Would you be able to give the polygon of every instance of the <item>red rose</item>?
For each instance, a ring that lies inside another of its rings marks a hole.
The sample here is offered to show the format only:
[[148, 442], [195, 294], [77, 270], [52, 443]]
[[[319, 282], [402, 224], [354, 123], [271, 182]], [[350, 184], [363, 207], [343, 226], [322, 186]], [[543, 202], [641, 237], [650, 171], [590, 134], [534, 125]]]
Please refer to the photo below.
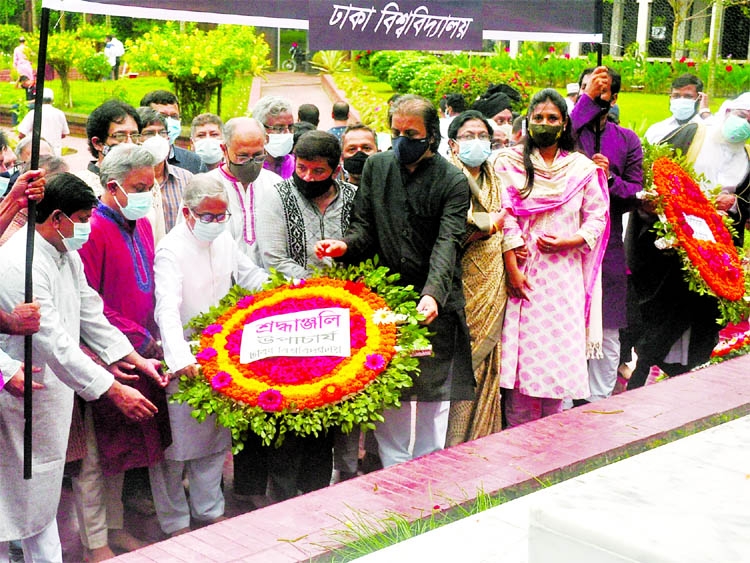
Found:
[[555, 48], [554, 46], [550, 46], [548, 49], [548, 50], [550, 53], [554, 53], [555, 52]]
[[691, 68], [696, 66], [696, 63], [694, 61], [690, 61], [687, 63], [687, 67]]
[[681, 63], [685, 63], [686, 59], [686, 57], [684, 56], [679, 59], [680, 64]]
[[732, 72], [733, 68], [731, 65], [727, 65], [725, 68], [726, 72]]

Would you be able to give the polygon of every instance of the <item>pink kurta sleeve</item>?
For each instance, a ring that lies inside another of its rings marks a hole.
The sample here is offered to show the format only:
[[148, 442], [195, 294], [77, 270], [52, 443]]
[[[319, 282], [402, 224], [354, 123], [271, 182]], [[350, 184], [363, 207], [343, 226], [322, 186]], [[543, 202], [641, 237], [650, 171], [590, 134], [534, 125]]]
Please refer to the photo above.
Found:
[[[576, 234], [582, 236], [586, 242], [588, 249], [592, 249], [603, 234], [608, 233], [609, 211], [609, 204], [606, 178], [602, 169], [598, 168], [596, 173], [584, 188], [581, 212], [581, 225]], [[606, 239], [601, 242], [606, 246]]]

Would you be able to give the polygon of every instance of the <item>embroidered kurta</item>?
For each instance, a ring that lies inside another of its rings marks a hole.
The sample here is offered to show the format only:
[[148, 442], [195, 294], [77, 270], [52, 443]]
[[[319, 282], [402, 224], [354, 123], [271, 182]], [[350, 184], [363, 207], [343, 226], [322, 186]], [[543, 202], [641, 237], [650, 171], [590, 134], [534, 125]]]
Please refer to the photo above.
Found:
[[282, 178], [273, 172], [262, 169], [257, 179], [245, 190], [241, 183], [237, 181], [221, 166], [208, 173], [223, 181], [229, 201], [228, 209], [231, 215], [227, 229], [231, 234], [241, 251], [252, 258], [256, 264], [262, 264], [256, 244], [259, 220], [265, 220], [258, 215], [257, 204], [258, 199], [263, 197], [266, 192], [272, 190], [275, 184], [282, 182]]
[[[158, 330], [153, 318], [154, 304], [154, 245], [151, 225], [147, 218], [126, 222], [121, 215], [101, 202], [91, 216], [91, 234], [89, 240], [79, 252], [89, 284], [104, 300], [104, 314], [111, 323], [125, 334], [133, 345], [141, 354], [152, 338], [158, 340]], [[169, 424], [164, 390], [148, 377], [143, 376], [131, 384], [160, 409], [156, 416], [139, 423], [126, 418], [109, 399], [103, 398], [91, 404], [98, 445], [101, 453], [100, 462], [105, 474], [115, 474], [131, 468], [148, 466], [162, 460], [164, 447], [169, 444]]]
[[[46, 387], [33, 393], [33, 478], [25, 481], [22, 476], [23, 450], [23, 401], [6, 392], [0, 393], [0, 520], [0, 542], [29, 537], [40, 532], [55, 518], [60, 496], [74, 391], [86, 400], [94, 400], [106, 392], [113, 383], [113, 376], [88, 358], [80, 349], [79, 337], [107, 363], [112, 363], [134, 351], [126, 337], [106, 320], [100, 296], [88, 286], [78, 252], [61, 253], [37, 233], [33, 270], [34, 296], [41, 305], [41, 330], [33, 336], [33, 362], [42, 371], [33, 375], [33, 379]], [[3, 274], [0, 280], [0, 307], [7, 311], [23, 300], [26, 226], [15, 234], [0, 250], [0, 261], [3, 265]], [[17, 360], [23, 358], [24, 336], [0, 335], [0, 347]]]
[[[189, 345], [191, 333], [183, 328], [191, 318], [217, 304], [231, 288], [233, 279], [242, 286], [252, 290], [260, 289], [269, 276], [239, 250], [227, 230], [211, 243], [199, 241], [185, 222], [177, 224], [157, 247], [155, 263], [156, 299], [155, 318], [161, 333], [166, 364], [173, 373], [196, 362]], [[187, 404], [169, 403], [169, 412], [173, 443], [165, 452], [165, 458], [181, 461], [199, 458], [229, 449], [231, 438], [228, 428], [216, 428], [216, 417], [210, 416], [200, 424], [191, 415], [192, 408]], [[167, 387], [167, 395], [177, 392], [178, 381], [173, 379]]]
[[356, 191], [356, 186], [336, 179], [337, 195], [322, 214], [315, 203], [302, 195], [296, 187], [293, 180], [285, 180], [277, 185], [257, 201], [257, 211], [262, 220], [257, 226], [257, 245], [262, 266], [266, 269], [274, 268], [288, 277], [300, 279], [308, 276], [314, 267], [322, 267], [333, 264], [332, 258], [317, 259], [313, 249], [317, 241], [324, 239], [341, 239], [347, 228], [352, 204]]
[[[535, 172], [534, 188], [525, 200], [518, 194], [527, 181], [522, 159], [522, 148], [501, 150], [494, 164], [503, 188], [503, 205], [509, 212], [505, 220], [503, 249], [509, 250], [525, 244], [529, 252], [528, 258], [520, 266], [531, 288], [525, 290], [530, 300], [508, 297], [502, 336], [502, 361], [500, 386], [508, 389], [518, 388], [524, 395], [545, 398], [585, 398], [589, 396], [586, 345], [587, 304], [590, 300], [602, 258], [608, 227], [608, 199], [603, 171], [582, 154], [559, 151], [549, 167], [536, 150], [531, 154]], [[537, 246], [537, 239], [546, 233], [568, 237], [579, 234], [586, 243], [581, 247], [550, 254], [541, 253]]]

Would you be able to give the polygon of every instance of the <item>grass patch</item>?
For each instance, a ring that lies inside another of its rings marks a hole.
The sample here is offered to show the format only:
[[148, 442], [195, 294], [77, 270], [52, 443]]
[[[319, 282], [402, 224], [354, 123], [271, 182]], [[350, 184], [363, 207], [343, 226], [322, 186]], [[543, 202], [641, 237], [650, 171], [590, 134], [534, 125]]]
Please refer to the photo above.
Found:
[[[103, 102], [112, 98], [118, 98], [137, 108], [143, 95], [153, 90], [160, 89], [172, 91], [171, 83], [164, 77], [139, 77], [132, 79], [125, 78], [115, 81], [90, 82], [85, 80], [70, 81], [73, 108], [62, 107], [60, 80], [45, 81], [45, 86], [52, 88], [56, 96], [55, 106], [68, 113], [88, 115]], [[220, 114], [223, 120], [246, 114], [252, 81], [252, 76], [242, 76], [224, 86], [222, 90], [222, 104]], [[19, 120], [26, 114], [24, 90], [16, 87], [14, 83], [0, 82], [0, 99], [9, 104], [19, 103]], [[211, 111], [216, 113], [216, 95], [211, 102]], [[190, 123], [183, 123], [185, 127]]]
[[[331, 537], [337, 544], [345, 544], [319, 560], [334, 563], [342, 563], [351, 561], [368, 554], [484, 511], [511, 500], [503, 495], [493, 496], [480, 491], [472, 501], [454, 506], [444, 511], [438, 503], [428, 513], [413, 521], [403, 514], [392, 512], [381, 518], [370, 515], [363, 511], [355, 511], [350, 518], [336, 520], [342, 525], [342, 529], [332, 532]], [[445, 504], [449, 506], [454, 503], [446, 499]]]

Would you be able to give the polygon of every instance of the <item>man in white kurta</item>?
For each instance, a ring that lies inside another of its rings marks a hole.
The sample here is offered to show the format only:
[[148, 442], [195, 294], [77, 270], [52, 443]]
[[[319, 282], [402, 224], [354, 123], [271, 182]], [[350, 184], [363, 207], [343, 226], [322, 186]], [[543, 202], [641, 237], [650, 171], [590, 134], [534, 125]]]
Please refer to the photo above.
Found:
[[[74, 225], [85, 223], [96, 200], [91, 189], [71, 174], [61, 174], [48, 183], [45, 198], [37, 208], [39, 222], [35, 236], [35, 252], [33, 268], [34, 298], [40, 303], [41, 319], [39, 332], [33, 336], [33, 362], [40, 370], [34, 374], [32, 480], [23, 480], [23, 400], [17, 396], [22, 388], [22, 379], [17, 372], [24, 354], [24, 337], [0, 335], [0, 348], [8, 355], [0, 358], [5, 386], [0, 396], [0, 560], [7, 560], [8, 541], [21, 539], [27, 561], [63, 561], [55, 520], [61, 489], [66, 450], [73, 406], [74, 391], [86, 400], [95, 400], [106, 393], [128, 417], [139, 420], [154, 414], [156, 408], [137, 391], [116, 381], [110, 372], [96, 364], [80, 350], [79, 339], [84, 340], [105, 363], [115, 365], [122, 358], [144, 368], [146, 361], [135, 353], [127, 338], [105, 319], [101, 297], [88, 286], [78, 252], [66, 250], [63, 240], [72, 239]], [[0, 308], [9, 310], [24, 298], [24, 272], [27, 229], [23, 226], [0, 250], [3, 274], [0, 278]], [[86, 190], [88, 194], [77, 200], [86, 202], [81, 209], [71, 208], [71, 192]], [[59, 189], [64, 183], [69, 189]]]
[[[195, 235], [198, 214], [225, 214], [228, 203], [224, 186], [211, 174], [200, 174], [192, 177], [184, 193], [183, 218], [162, 240], [157, 248], [154, 268], [156, 301], [155, 318], [161, 334], [165, 361], [174, 377], [167, 387], [168, 397], [178, 390], [178, 379], [182, 374], [197, 376], [197, 361], [190, 347], [191, 332], [183, 328], [191, 318], [217, 304], [228, 292], [234, 280], [247, 289], [258, 290], [269, 276], [240, 250], [227, 229], [217, 229], [214, 239], [199, 238]], [[205, 522], [213, 521], [224, 513], [224, 500], [220, 487], [224, 458], [232, 443], [229, 429], [217, 428], [215, 417], [211, 416], [200, 424], [191, 415], [192, 408], [187, 404], [168, 404], [173, 442], [165, 451], [165, 462], [149, 468], [155, 504], [161, 528], [165, 533], [174, 535], [189, 530], [190, 518]], [[183, 470], [187, 472], [190, 485], [190, 499], [186, 499], [182, 483]], [[214, 220], [203, 225], [218, 225]]]
[[226, 189], [231, 216], [227, 228], [243, 253], [251, 257], [257, 265], [261, 263], [256, 243], [256, 237], [258, 222], [264, 219], [258, 216], [258, 203], [282, 178], [273, 172], [262, 167], [265, 156], [265, 145], [267, 138], [264, 128], [254, 119], [243, 117], [229, 119], [224, 127], [225, 140], [222, 146], [225, 161], [208, 174], [220, 179]]

